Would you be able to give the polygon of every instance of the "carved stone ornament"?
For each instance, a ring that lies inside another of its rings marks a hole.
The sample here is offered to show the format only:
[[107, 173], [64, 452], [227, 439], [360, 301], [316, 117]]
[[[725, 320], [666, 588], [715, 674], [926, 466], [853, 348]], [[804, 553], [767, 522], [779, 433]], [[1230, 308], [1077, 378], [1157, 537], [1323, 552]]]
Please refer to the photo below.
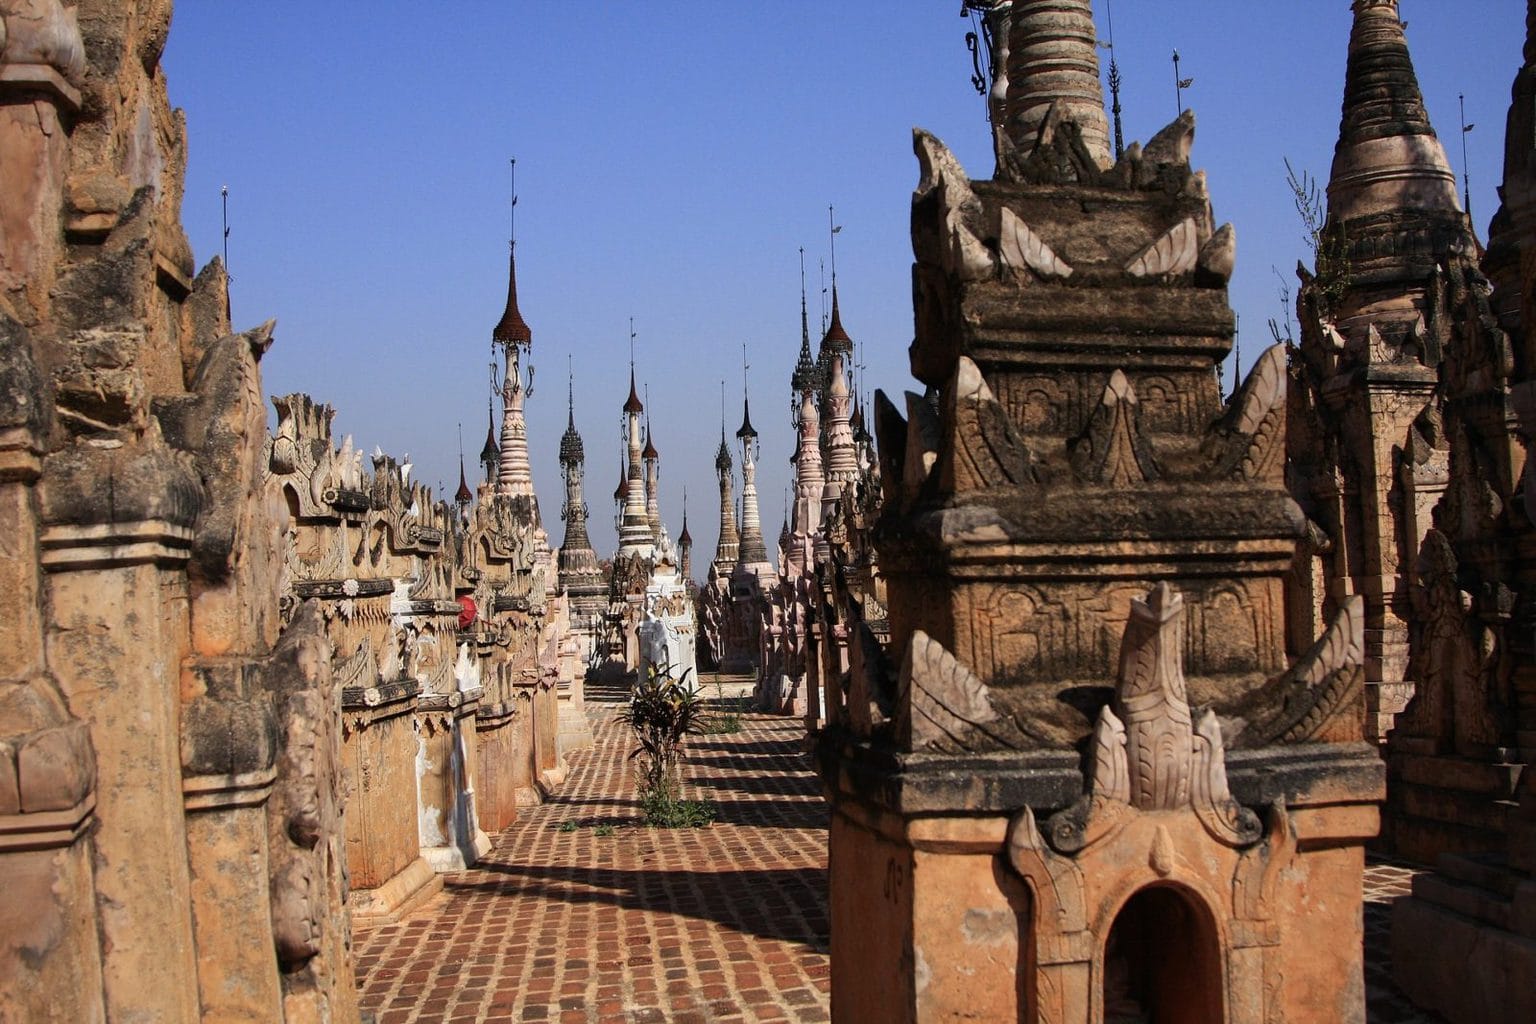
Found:
[[1222, 733], [1213, 711], [1207, 710], [1194, 725], [1187, 700], [1182, 666], [1184, 602], [1181, 595], [1166, 583], [1158, 583], [1144, 600], [1132, 600], [1122, 646], [1114, 706], [1102, 708], [1093, 736], [1088, 793], [1073, 806], [1052, 817], [1046, 824], [1051, 845], [1062, 853], [1075, 853], [1114, 833], [1135, 813], [1192, 812], [1212, 839], [1234, 849], [1250, 845], [1262, 838], [1262, 826], [1256, 814], [1233, 801], [1228, 787]]
[[1287, 377], [1285, 345], [1277, 344], [1266, 350], [1254, 364], [1239, 394], [1206, 441], [1207, 471], [1210, 477], [1280, 484], [1284, 482], [1284, 435], [1286, 412]]
[[1160, 477], [1161, 473], [1149, 442], [1141, 432], [1138, 398], [1126, 375], [1117, 368], [1110, 376], [1099, 405], [1095, 408], [1083, 433], [1072, 445], [1071, 456], [1073, 467], [1080, 479], [1119, 488], [1152, 481]]
[[[1033, 482], [1032, 457], [1001, 404], [996, 399], [978, 366], [969, 357], [959, 356], [955, 374], [946, 391], [947, 416], [942, 421], [951, 433], [951, 442], [943, 447], [951, 453], [946, 482], [948, 489], [957, 492], [979, 490], [1006, 484], [1021, 485]], [[919, 424], [919, 415], [914, 414], [911, 422]]]
[[1185, 218], [1165, 233], [1139, 254], [1125, 269], [1133, 277], [1173, 276], [1191, 271], [1195, 268], [1201, 248], [1197, 226], [1193, 218]]
[[1068, 278], [1074, 273], [1073, 268], [1057, 256], [1047, 244], [1020, 218], [1011, 210], [1004, 206], [1000, 214], [1000, 232], [999, 243], [1001, 259], [1006, 266], [1015, 271], [1029, 270], [1043, 278]]
[[922, 176], [914, 198], [915, 204], [935, 197], [939, 221], [935, 252], [918, 252], [919, 261], [936, 263], [959, 280], [972, 281], [993, 278], [997, 268], [996, 258], [977, 234], [975, 224], [981, 213], [981, 204], [973, 191], [968, 177], [954, 154], [939, 139], [924, 131], [914, 132], [914, 148], [920, 162]]
[[1002, 748], [1021, 749], [1032, 741], [1011, 717], [1000, 716], [992, 705], [987, 686], [937, 641], [919, 629], [912, 635], [898, 680], [896, 731], [900, 743], [915, 751], [951, 752]]

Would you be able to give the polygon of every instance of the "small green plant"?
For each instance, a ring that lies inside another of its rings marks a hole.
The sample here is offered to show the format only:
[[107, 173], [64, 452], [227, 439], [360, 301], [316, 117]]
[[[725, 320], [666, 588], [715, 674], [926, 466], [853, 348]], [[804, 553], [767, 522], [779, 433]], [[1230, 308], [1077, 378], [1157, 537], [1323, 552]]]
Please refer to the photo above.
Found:
[[615, 834], [615, 827], [610, 824], [601, 824], [594, 827], [594, 834], [598, 837], [606, 838]]
[[580, 826], [575, 820], [568, 820], [558, 824], [558, 831], [565, 833], [569, 833], [577, 831]]
[[[636, 765], [637, 787], [647, 822], [662, 827], [679, 827], [677, 807], [685, 803], [681, 798], [681, 765], [686, 737], [704, 732], [707, 708], [697, 691], [686, 685], [690, 669], [677, 680], [650, 665], [645, 680], [637, 684], [627, 708], [620, 712], [619, 719], [634, 731], [639, 746], [629, 755]], [[698, 817], [697, 811], [687, 813]]]
[[671, 799], [659, 794], [647, 794], [641, 801], [646, 823], [652, 827], [665, 828], [707, 828], [716, 818], [716, 808], [708, 801]]
[[740, 715], [733, 713], [716, 713], [707, 719], [702, 728], [702, 732], [707, 735], [717, 735], [740, 732], [741, 728], [741, 720]]

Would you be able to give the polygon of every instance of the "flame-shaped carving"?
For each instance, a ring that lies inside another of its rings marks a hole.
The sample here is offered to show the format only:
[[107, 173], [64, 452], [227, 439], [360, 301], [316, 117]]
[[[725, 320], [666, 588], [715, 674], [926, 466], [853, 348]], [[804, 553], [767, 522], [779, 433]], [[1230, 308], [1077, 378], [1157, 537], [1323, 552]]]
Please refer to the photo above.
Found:
[[1047, 244], [1020, 218], [1011, 210], [1006, 207], [1001, 209], [999, 249], [1001, 259], [1006, 266], [1016, 271], [1031, 270], [1043, 278], [1068, 278], [1074, 273], [1073, 268], [1059, 258]]
[[1129, 274], [1137, 278], [1181, 274], [1195, 269], [1200, 250], [1197, 226], [1193, 218], [1185, 218], [1169, 230], [1139, 254], [1126, 268]]

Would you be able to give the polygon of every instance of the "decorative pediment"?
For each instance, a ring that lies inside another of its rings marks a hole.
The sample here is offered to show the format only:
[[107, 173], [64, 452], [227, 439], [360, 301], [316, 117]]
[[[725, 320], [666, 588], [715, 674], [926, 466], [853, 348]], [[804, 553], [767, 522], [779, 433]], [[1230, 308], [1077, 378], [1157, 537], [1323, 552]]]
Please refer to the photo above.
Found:
[[[1031, 455], [1002, 406], [994, 396], [979, 368], [971, 359], [961, 355], [957, 362], [955, 374], [946, 390], [946, 415], [942, 422], [951, 435], [945, 448], [947, 456], [944, 487], [957, 492], [980, 490], [996, 486], [1025, 484], [1034, 481]], [[914, 415], [911, 422], [917, 423], [921, 417]]]
[[1098, 406], [1094, 410], [1083, 433], [1072, 445], [1071, 462], [1079, 478], [1086, 481], [1120, 487], [1148, 482], [1159, 477], [1161, 473], [1149, 443], [1141, 432], [1138, 397], [1124, 372], [1118, 369], [1111, 374]]
[[1285, 345], [1277, 344], [1265, 351], [1255, 363], [1228, 412], [1206, 439], [1207, 473], [1213, 477], [1284, 485], [1284, 477], [1287, 377]]
[[1187, 700], [1182, 661], [1184, 604], [1182, 596], [1167, 583], [1158, 583], [1144, 600], [1132, 600], [1122, 645], [1114, 705], [1102, 708], [1093, 736], [1088, 793], [1078, 803], [1049, 819], [1047, 831], [1055, 849], [1072, 854], [1111, 835], [1135, 813], [1193, 813], [1213, 840], [1233, 848], [1254, 844], [1262, 837], [1262, 825], [1254, 813], [1233, 801], [1228, 786], [1221, 726], [1210, 709], [1194, 725]]

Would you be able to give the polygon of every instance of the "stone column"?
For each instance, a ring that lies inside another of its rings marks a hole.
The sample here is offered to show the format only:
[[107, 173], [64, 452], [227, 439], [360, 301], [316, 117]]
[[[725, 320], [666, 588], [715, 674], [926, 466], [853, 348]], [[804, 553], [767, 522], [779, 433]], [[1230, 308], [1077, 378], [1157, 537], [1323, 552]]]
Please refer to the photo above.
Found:
[[[27, 333], [14, 321], [0, 315], [0, 548], [0, 648], [6, 652], [6, 668], [0, 676], [0, 873], [8, 893], [0, 903], [0, 1019], [58, 1022], [100, 1022], [106, 1017], [94, 884], [92, 829], [95, 823], [96, 766], [87, 726], [68, 712], [63, 696], [46, 666], [35, 488], [41, 468], [37, 394], [41, 393]], [[0, 147], [10, 143], [0, 128]]]
[[70, 447], [46, 459], [50, 488], [43, 508], [42, 563], [48, 574], [46, 595], [53, 626], [47, 637], [47, 660], [57, 674], [71, 714], [89, 723], [98, 766], [97, 812], [114, 826], [97, 833], [95, 873], [107, 1008], [112, 1018], [191, 1022], [199, 1018], [197, 957], [192, 918], [187, 829], [180, 786], [166, 783], [182, 776], [180, 674], [188, 636], [188, 598], [185, 571], [200, 488], [180, 462], [152, 435], [142, 442]]

